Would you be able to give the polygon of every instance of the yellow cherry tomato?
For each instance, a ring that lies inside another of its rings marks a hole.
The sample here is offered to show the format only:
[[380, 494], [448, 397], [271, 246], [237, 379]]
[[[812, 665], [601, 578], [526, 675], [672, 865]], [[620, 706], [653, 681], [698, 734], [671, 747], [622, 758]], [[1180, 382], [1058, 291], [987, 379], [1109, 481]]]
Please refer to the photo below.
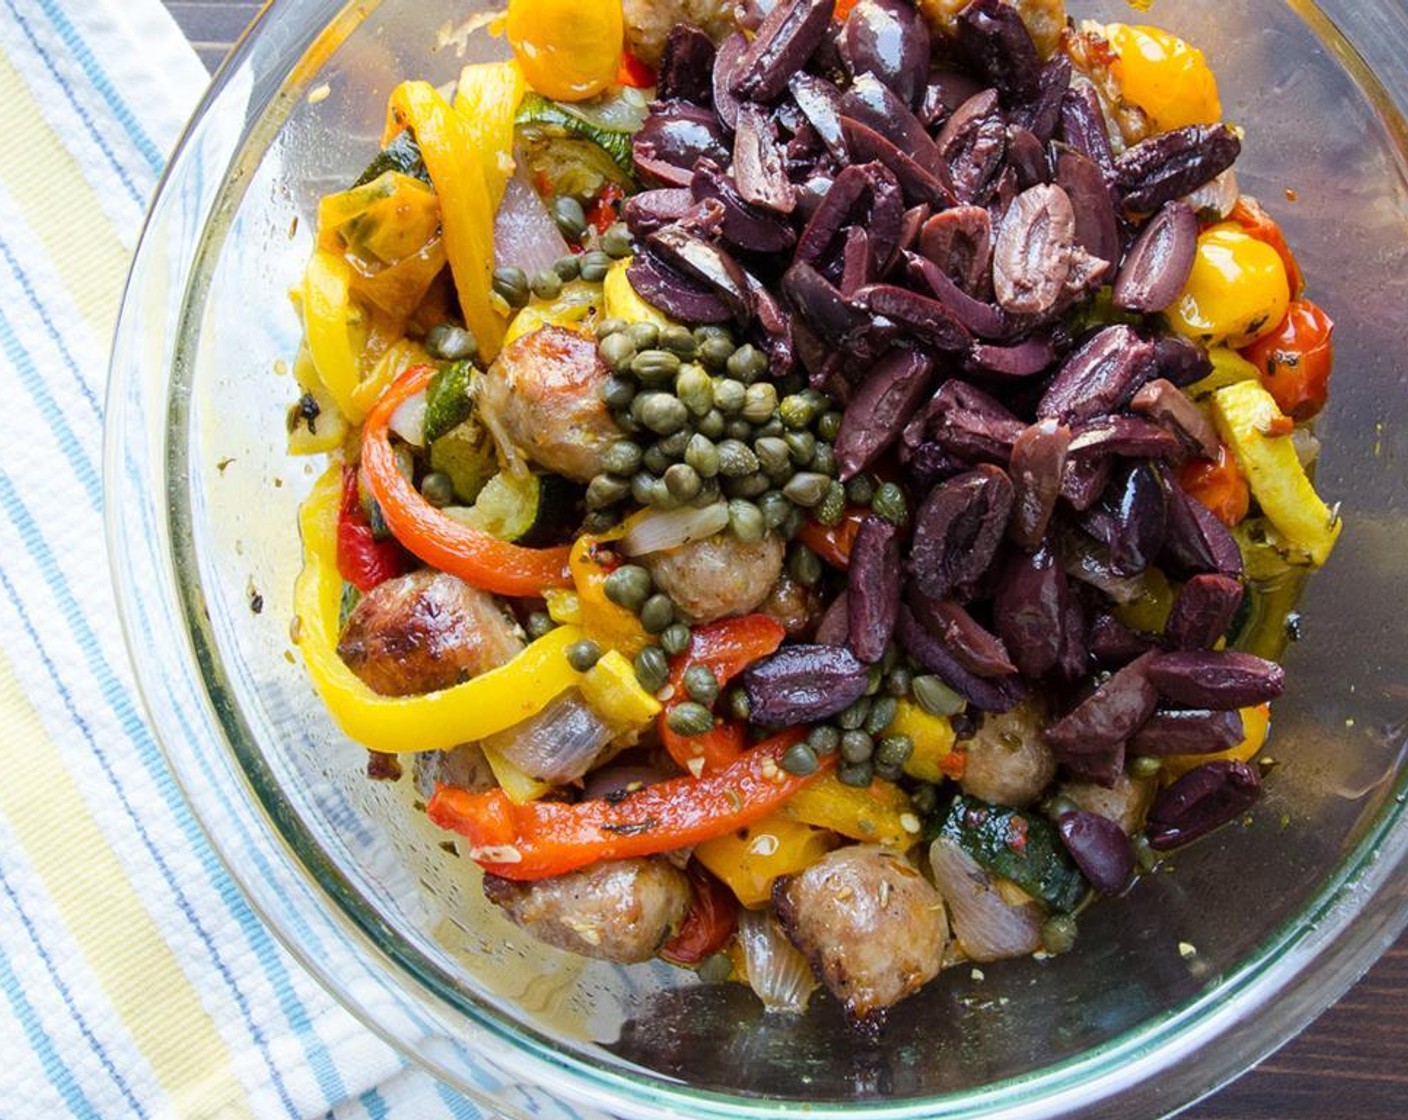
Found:
[[1167, 313], [1171, 326], [1181, 334], [1210, 346], [1225, 344], [1240, 349], [1277, 328], [1285, 316], [1290, 300], [1290, 288], [1284, 263], [1272, 247], [1247, 235], [1236, 223], [1222, 223], [1205, 230], [1199, 238], [1193, 268], [1184, 289]]
[[1215, 78], [1201, 51], [1174, 35], [1154, 27], [1113, 24], [1106, 27], [1106, 38], [1119, 57], [1112, 64], [1112, 72], [1119, 85], [1122, 96], [1145, 111], [1158, 132], [1192, 125], [1216, 123], [1221, 117], [1221, 107]]
[[544, 96], [561, 101], [581, 101], [602, 91], [613, 82], [620, 67], [623, 47], [624, 24], [621, 0], [509, 0], [506, 34], [529, 86]]

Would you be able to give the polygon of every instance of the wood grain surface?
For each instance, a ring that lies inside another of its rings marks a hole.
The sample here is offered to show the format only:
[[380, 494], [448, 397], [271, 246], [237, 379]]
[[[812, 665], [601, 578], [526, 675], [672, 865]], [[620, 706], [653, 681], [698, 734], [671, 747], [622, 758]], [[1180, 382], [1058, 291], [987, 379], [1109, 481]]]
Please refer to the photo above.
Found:
[[[1337, 1004], [1295, 1040], [1227, 1088], [1183, 1114], [1191, 1120], [1395, 1120], [1408, 1117], [1408, 940], [1406, 936]], [[209, 69], [214, 70], [262, 5], [252, 0], [163, 0]]]

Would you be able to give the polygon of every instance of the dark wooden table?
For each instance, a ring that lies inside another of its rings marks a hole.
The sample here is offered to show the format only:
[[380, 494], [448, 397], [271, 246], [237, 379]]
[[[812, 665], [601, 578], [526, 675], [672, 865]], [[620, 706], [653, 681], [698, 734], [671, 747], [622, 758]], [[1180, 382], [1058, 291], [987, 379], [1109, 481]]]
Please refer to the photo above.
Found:
[[[1301, 1036], [1232, 1085], [1185, 1114], [1192, 1120], [1388, 1120], [1408, 1117], [1408, 940], [1406, 936], [1360, 983]], [[207, 66], [213, 71], [262, 5], [254, 0], [164, 0]]]

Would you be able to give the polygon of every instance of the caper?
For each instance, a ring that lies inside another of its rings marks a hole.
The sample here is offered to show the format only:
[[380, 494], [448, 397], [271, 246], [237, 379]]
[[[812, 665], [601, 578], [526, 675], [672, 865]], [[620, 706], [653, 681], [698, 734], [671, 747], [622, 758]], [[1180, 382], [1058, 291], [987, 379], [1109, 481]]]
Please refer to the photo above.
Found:
[[691, 363], [682, 367], [675, 379], [675, 394], [695, 417], [704, 417], [714, 406], [714, 396], [712, 380], [701, 366]]
[[706, 706], [712, 706], [718, 698], [720, 690], [719, 682], [713, 670], [702, 664], [695, 664], [686, 669], [683, 678], [683, 684], [686, 692], [691, 699]]
[[813, 519], [823, 526], [833, 526], [839, 524], [844, 517], [846, 512], [845, 489], [839, 481], [831, 480], [824, 494], [812, 511]]
[[616, 373], [622, 373], [629, 370], [637, 354], [636, 348], [628, 330], [622, 330], [608, 335], [601, 340], [598, 349], [603, 361], [610, 370]]
[[624, 319], [617, 317], [611, 317], [599, 321], [594, 330], [595, 335], [599, 340], [603, 340], [609, 336], [624, 331], [628, 325]]
[[1054, 822], [1058, 822], [1066, 815], [1079, 811], [1079, 805], [1069, 796], [1062, 794], [1057, 794], [1045, 800], [1041, 806], [1043, 813]]
[[905, 666], [897, 666], [885, 675], [885, 690], [887, 694], [896, 698], [904, 698], [910, 693], [913, 677], [911, 670]]
[[430, 329], [425, 338], [425, 348], [432, 358], [445, 361], [461, 361], [474, 359], [478, 352], [477, 341], [472, 333], [463, 327], [450, 323], [440, 323]]
[[689, 647], [693, 636], [688, 626], [682, 623], [676, 622], [667, 627], [659, 636], [660, 646], [671, 656], [677, 656], [684, 653]]
[[698, 432], [690, 437], [684, 453], [684, 462], [702, 478], [706, 479], [714, 477], [719, 471], [719, 453], [714, 444], [706, 437]]
[[736, 439], [725, 439], [717, 444], [716, 448], [719, 459], [719, 472], [726, 477], [736, 478], [745, 476], [757, 471], [759, 466], [758, 458], [747, 445]]
[[[894, 720], [897, 710], [897, 702], [892, 696], [876, 695], [872, 702], [871, 710], [864, 724], [864, 730], [873, 735], [878, 735], [886, 729]], [[874, 671], [878, 674], [878, 667], [873, 667]]]
[[879, 664], [871, 664], [867, 670], [867, 686], [865, 696], [875, 698], [880, 694], [883, 682], [884, 673]]
[[606, 577], [603, 586], [604, 595], [612, 602], [628, 610], [639, 611], [651, 594], [653, 583], [649, 572], [639, 565], [627, 564], [617, 568]]
[[841, 756], [846, 762], [855, 763], [872, 758], [875, 747], [873, 738], [863, 730], [846, 730], [842, 735], [840, 741], [840, 750]]
[[775, 490], [771, 490], [760, 496], [757, 504], [763, 515], [765, 524], [769, 530], [779, 529], [787, 519], [790, 512], [794, 508], [782, 492]]
[[912, 691], [918, 705], [931, 715], [940, 716], [951, 716], [963, 710], [966, 705], [964, 699], [937, 676], [929, 675], [923, 675], [913, 678]]
[[556, 628], [556, 623], [546, 611], [534, 611], [529, 614], [525, 622], [525, 629], [530, 639], [535, 640], [542, 637]]
[[683, 736], [693, 737], [705, 734], [712, 730], [714, 725], [714, 718], [709, 709], [698, 703], [688, 701], [672, 706], [667, 716], [667, 723], [671, 731]]
[[774, 414], [761, 424], [755, 425], [754, 434], [756, 438], [769, 437], [778, 438], [783, 436], [787, 430], [778, 417]]
[[612, 264], [612, 257], [602, 250], [592, 250], [583, 254], [579, 259], [579, 268], [581, 279], [589, 283], [599, 283], [604, 280]]
[[526, 305], [530, 297], [529, 279], [523, 269], [514, 265], [505, 265], [494, 269], [492, 281], [493, 290], [512, 308], [517, 309]]
[[816, 438], [810, 432], [800, 431], [789, 431], [783, 437], [788, 447], [793, 463], [799, 467], [806, 467], [811, 461], [814, 456], [817, 444]]
[[800, 508], [790, 504], [786, 518], [780, 527], [779, 532], [785, 540], [790, 541], [798, 534], [806, 523], [806, 516]]
[[729, 526], [738, 539], [745, 544], [755, 544], [763, 540], [767, 532], [767, 527], [760, 509], [754, 503], [741, 499], [733, 499], [728, 504]]
[[634, 322], [627, 329], [627, 333], [638, 351], [651, 349], [657, 346], [659, 334], [658, 328], [655, 324], [647, 322]]
[[745, 689], [741, 687], [737, 687], [730, 690], [727, 696], [727, 707], [730, 715], [737, 720], [746, 721], [751, 718], [751, 701]]
[[619, 521], [618, 515], [611, 509], [589, 511], [585, 516], [582, 525], [582, 530], [590, 535], [603, 534], [615, 528]]
[[839, 473], [834, 448], [829, 444], [818, 441], [810, 466], [812, 471], [834, 477]]
[[648, 634], [659, 635], [673, 623], [675, 615], [674, 602], [664, 593], [656, 593], [647, 598], [639, 610], [641, 624]]
[[570, 242], [579, 242], [587, 230], [587, 221], [582, 204], [570, 196], [562, 195], [554, 200], [551, 209], [552, 217], [562, 235]]
[[1140, 871], [1147, 873], [1152, 871], [1160, 862], [1160, 854], [1153, 848], [1146, 833], [1141, 832], [1132, 837], [1132, 843], [1136, 864]]
[[631, 406], [631, 415], [649, 430], [661, 435], [671, 434], [683, 428], [688, 420], [688, 411], [682, 402], [672, 395], [662, 392], [643, 392], [634, 399]]
[[817, 435], [828, 442], [834, 442], [840, 432], [842, 421], [842, 412], [832, 410], [823, 414], [816, 424]]
[[725, 335], [717, 335], [704, 339], [699, 345], [699, 356], [710, 369], [721, 370], [725, 369], [730, 358], [736, 350], [733, 341]]
[[798, 776], [809, 776], [817, 771], [819, 764], [815, 751], [805, 742], [798, 742], [787, 748], [779, 762], [780, 768], [786, 772]]
[[428, 503], [437, 508], [443, 508], [455, 502], [455, 492], [453, 482], [448, 474], [438, 471], [433, 471], [426, 474], [423, 478], [420, 485], [420, 491]]
[[1057, 914], [1048, 918], [1041, 924], [1041, 946], [1048, 954], [1057, 955], [1067, 952], [1074, 948], [1077, 938], [1078, 930], [1076, 920], [1071, 914]]
[[697, 508], [703, 508], [719, 501], [723, 497], [718, 477], [703, 479], [699, 493], [691, 503]]
[[602, 234], [599, 242], [603, 251], [613, 258], [619, 259], [632, 255], [633, 249], [631, 233], [624, 223], [615, 223]]
[[741, 414], [743, 418], [756, 425], [764, 424], [772, 418], [777, 405], [777, 390], [772, 384], [765, 382], [758, 382], [747, 386]]
[[686, 463], [675, 463], [667, 468], [663, 476], [664, 483], [673, 497], [682, 502], [690, 502], [699, 492], [703, 482], [697, 471]]
[[699, 433], [712, 440], [716, 440], [724, 436], [728, 422], [719, 408], [715, 407], [698, 420], [696, 427]]
[[657, 645], [650, 645], [641, 650], [634, 659], [633, 665], [637, 679], [643, 688], [652, 694], [660, 691], [669, 680], [669, 665], [664, 651]]
[[586, 509], [593, 511], [606, 509], [625, 499], [631, 492], [630, 478], [604, 473], [594, 477], [588, 486], [585, 497]]
[[854, 702], [838, 714], [836, 718], [837, 725], [844, 731], [856, 730], [862, 728], [869, 713], [870, 707], [870, 699], [863, 698]]
[[1146, 780], [1157, 777], [1162, 770], [1162, 759], [1153, 756], [1141, 755], [1133, 758], [1129, 764], [1129, 773], [1133, 778]]
[[763, 472], [759, 471], [752, 474], [734, 478], [724, 478], [723, 483], [723, 490], [726, 496], [732, 499], [746, 499], [751, 500], [759, 498], [771, 489], [771, 482]]
[[731, 378], [716, 379], [713, 385], [714, 404], [726, 417], [735, 415], [741, 411], [746, 401], [747, 387], [741, 382]]
[[662, 476], [672, 463], [669, 457], [657, 442], [646, 449], [642, 458], [642, 464], [646, 470], [657, 476]]
[[776, 437], [764, 437], [754, 440], [753, 449], [763, 470], [771, 475], [783, 468], [790, 468], [789, 452], [785, 441]]
[[548, 268], [540, 271], [533, 276], [531, 283], [531, 288], [533, 295], [540, 299], [547, 300], [555, 299], [561, 294], [563, 281], [555, 270]]
[[731, 378], [750, 385], [766, 372], [768, 365], [768, 359], [766, 354], [748, 342], [741, 346], [729, 357], [726, 367]]
[[886, 766], [903, 767], [913, 754], [914, 746], [912, 739], [908, 735], [900, 734], [886, 735], [877, 743], [875, 757], [877, 762]]
[[583, 639], [569, 645], [566, 650], [566, 658], [572, 668], [579, 672], [585, 673], [595, 666], [604, 653], [598, 643], [590, 639]]
[[797, 394], [785, 396], [779, 403], [778, 408], [780, 419], [787, 428], [797, 431], [801, 431], [808, 428], [815, 417], [810, 402], [805, 398]]
[[636, 504], [644, 506], [652, 504], [655, 486], [658, 480], [656, 476], [647, 470], [642, 470], [631, 477], [631, 498]]
[[698, 344], [692, 331], [688, 328], [681, 325], [670, 325], [661, 330], [659, 335], [658, 346], [676, 354], [685, 360], [693, 359], [697, 351]]
[[872, 513], [900, 527], [908, 521], [908, 506], [902, 489], [894, 482], [885, 482], [877, 488], [871, 503]]
[[852, 478], [846, 485], [846, 496], [849, 503], [856, 505], [868, 506], [874, 497], [875, 487], [874, 481], [868, 474], [862, 473]]
[[624, 436], [631, 437], [641, 437], [645, 432], [643, 426], [632, 416], [628, 409], [614, 411], [611, 417]]
[[754, 436], [753, 426], [747, 421], [738, 416], [728, 421], [725, 428], [725, 437], [731, 439], [746, 443], [750, 443]]
[[642, 457], [641, 448], [632, 441], [619, 440], [606, 450], [601, 459], [603, 468], [610, 473], [622, 475], [631, 475], [640, 468]]
[[822, 562], [815, 552], [803, 544], [794, 543], [791, 548], [788, 564], [789, 573], [796, 582], [804, 587], [814, 587], [820, 580], [823, 573]]
[[934, 785], [927, 783], [922, 783], [912, 790], [910, 795], [911, 803], [916, 812], [926, 816], [931, 814], [938, 808], [938, 792]]
[[656, 387], [672, 384], [680, 370], [681, 364], [679, 356], [668, 351], [660, 349], [646, 349], [637, 353], [631, 364], [631, 372], [645, 385]]
[[669, 510], [678, 508], [682, 503], [674, 497], [664, 483], [663, 478], [656, 480], [652, 487], [648, 504], [662, 510]]
[[822, 501], [830, 489], [831, 480], [827, 476], [813, 472], [805, 471], [796, 474], [783, 486], [782, 493], [793, 503], [804, 508], [812, 508]]
[[580, 274], [580, 266], [578, 256], [569, 254], [557, 259], [552, 267], [561, 280], [566, 283], [576, 280]]
[[873, 783], [874, 772], [872, 764], [867, 760], [859, 763], [843, 763], [837, 770], [837, 778], [841, 783], [852, 787], [863, 788], [869, 787]]
[[807, 741], [817, 755], [829, 755], [839, 749], [841, 733], [837, 728], [828, 724], [822, 724], [812, 727], [807, 736]]

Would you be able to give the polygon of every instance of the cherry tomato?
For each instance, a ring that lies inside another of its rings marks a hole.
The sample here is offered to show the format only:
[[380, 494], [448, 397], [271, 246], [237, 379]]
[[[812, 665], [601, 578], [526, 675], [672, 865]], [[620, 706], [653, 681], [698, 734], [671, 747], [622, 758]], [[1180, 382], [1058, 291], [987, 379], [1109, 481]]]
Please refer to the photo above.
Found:
[[1250, 507], [1250, 492], [1248, 484], [1237, 462], [1226, 446], [1221, 445], [1216, 460], [1194, 459], [1187, 462], [1179, 471], [1179, 482], [1186, 493], [1205, 506], [1221, 521], [1230, 528], [1245, 518]]
[[1279, 226], [1257, 200], [1248, 196], [1241, 196], [1229, 216], [1230, 220], [1237, 223], [1252, 237], [1272, 247], [1280, 257], [1285, 267], [1291, 295], [1298, 296], [1304, 287], [1303, 277], [1296, 260]]
[[1272, 395], [1283, 412], [1295, 421], [1307, 420], [1317, 414], [1325, 405], [1333, 362], [1333, 322], [1325, 312], [1311, 301], [1298, 299], [1292, 302], [1286, 316], [1277, 329], [1245, 349], [1242, 355], [1258, 369], [1261, 383]]
[[687, 869], [693, 890], [693, 901], [679, 932], [660, 949], [660, 957], [679, 965], [695, 965], [722, 949], [736, 928], [737, 906], [732, 892], [693, 859]]
[[1112, 68], [1122, 96], [1145, 111], [1157, 130], [1164, 131], [1192, 125], [1216, 123], [1221, 117], [1221, 107], [1215, 78], [1201, 51], [1174, 35], [1155, 27], [1112, 24], [1105, 29], [1105, 35], [1118, 56]]
[[1177, 332], [1211, 347], [1225, 342], [1237, 349], [1273, 331], [1285, 314], [1291, 296], [1284, 264], [1272, 247], [1248, 234], [1235, 222], [1225, 222], [1209, 227], [1199, 236], [1193, 266], [1182, 292], [1167, 311], [1170, 324]]
[[824, 526], [812, 520], [805, 521], [796, 538], [832, 566], [843, 569], [848, 568], [851, 550], [861, 523], [870, 511], [862, 507], [848, 508], [844, 518], [834, 526]]
[[616, 79], [616, 84], [641, 89], [656, 86], [657, 76], [654, 70], [628, 50], [624, 50]]
[[530, 86], [543, 96], [560, 101], [579, 101], [603, 91], [614, 81], [620, 69], [623, 49], [624, 19], [620, 0], [510, 0], [506, 24], [507, 38]]

